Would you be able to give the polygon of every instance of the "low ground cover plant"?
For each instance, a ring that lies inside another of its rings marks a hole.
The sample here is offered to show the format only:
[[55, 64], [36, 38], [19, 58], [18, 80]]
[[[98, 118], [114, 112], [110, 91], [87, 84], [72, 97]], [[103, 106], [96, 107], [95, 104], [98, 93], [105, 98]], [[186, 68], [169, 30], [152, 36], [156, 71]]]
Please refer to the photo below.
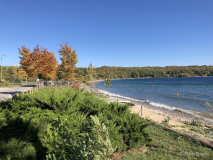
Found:
[[83, 92], [83, 89], [79, 90], [71, 88], [66, 88], [64, 89], [46, 90], [38, 91], [33, 94], [23, 95], [14, 95], [12, 99], [8, 99], [0, 103], [0, 159], [83, 159], [102, 159], [116, 152], [121, 152], [131, 148], [136, 148], [151, 141], [151, 139], [145, 128], [149, 125], [136, 114], [131, 114], [129, 108], [128, 104], [122, 105], [116, 102], [108, 104], [107, 102], [96, 97], [94, 93]]

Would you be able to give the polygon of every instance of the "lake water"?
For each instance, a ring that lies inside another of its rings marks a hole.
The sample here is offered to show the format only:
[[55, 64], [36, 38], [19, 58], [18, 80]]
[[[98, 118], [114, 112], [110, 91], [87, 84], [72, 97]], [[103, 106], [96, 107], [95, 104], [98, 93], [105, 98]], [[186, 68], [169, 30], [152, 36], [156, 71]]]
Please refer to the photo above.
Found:
[[[110, 96], [114, 96], [124, 98], [142, 103], [147, 103], [150, 105], [157, 107], [161, 107], [173, 110], [177, 108], [186, 112], [190, 112], [191, 114], [194, 110], [199, 111], [203, 111], [207, 112], [212, 113], [211, 109], [205, 106], [205, 101], [213, 105], [213, 77], [182, 77], [180, 78], [160, 78], [138, 79], [125, 79], [113, 80], [111, 81], [112, 87], [109, 87]], [[108, 93], [108, 89], [104, 85], [105, 81], [101, 81], [94, 87], [98, 87], [100, 92], [104, 93]], [[176, 93], [180, 94], [177, 97]]]

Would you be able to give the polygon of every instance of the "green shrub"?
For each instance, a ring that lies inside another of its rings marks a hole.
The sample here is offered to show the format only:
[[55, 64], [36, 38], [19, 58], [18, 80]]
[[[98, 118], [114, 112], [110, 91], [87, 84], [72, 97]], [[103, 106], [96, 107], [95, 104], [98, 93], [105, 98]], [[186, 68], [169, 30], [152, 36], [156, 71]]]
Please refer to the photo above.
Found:
[[201, 122], [200, 118], [196, 117], [194, 117], [191, 122], [190, 125], [201, 127], [203, 126], [202, 121]]
[[15, 83], [21, 83], [21, 79], [18, 78], [20, 77], [16, 77], [15, 79]]
[[[86, 92], [82, 90], [75, 90], [71, 88], [66, 88], [62, 90], [45, 90], [23, 95], [14, 95], [12, 99], [8, 99], [4, 101], [0, 102], [0, 138], [1, 142], [0, 149], [0, 159], [4, 159], [9, 156], [12, 159], [43, 159], [47, 158], [52, 159], [56, 158], [57, 159], [92, 159], [103, 158], [116, 151], [121, 152], [133, 147], [136, 148], [149, 142], [151, 139], [145, 129], [147, 125], [137, 114], [131, 114], [127, 103], [123, 105], [114, 102], [109, 104], [105, 101], [95, 97], [95, 94]], [[9, 151], [13, 151], [16, 150], [10, 154]], [[15, 146], [19, 146], [15, 150]]]
[[7, 81], [5, 81], [4, 84], [5, 86], [9, 86], [9, 82]]
[[48, 159], [82, 159], [80, 160], [87, 159], [102, 159], [112, 154], [115, 150], [115, 148], [113, 148], [109, 138], [109, 135], [107, 127], [103, 124], [101, 125], [97, 116], [90, 116], [92, 121], [93, 125], [92, 131], [89, 133], [80, 134], [79, 138], [76, 138], [76, 135], [72, 132], [71, 132], [64, 127], [64, 122], [60, 118], [54, 123], [54, 127], [51, 127], [52, 132], [49, 134], [49, 138], [53, 138], [53, 143], [51, 143], [52, 149], [46, 157]]

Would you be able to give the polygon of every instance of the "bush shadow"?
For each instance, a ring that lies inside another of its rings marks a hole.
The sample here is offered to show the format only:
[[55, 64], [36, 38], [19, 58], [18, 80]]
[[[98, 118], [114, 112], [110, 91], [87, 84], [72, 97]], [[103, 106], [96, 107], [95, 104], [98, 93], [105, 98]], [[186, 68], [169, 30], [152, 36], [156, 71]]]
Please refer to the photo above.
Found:
[[[42, 145], [38, 138], [39, 126], [36, 126], [31, 123], [31, 119], [24, 121], [22, 118], [18, 117], [17, 118], [10, 120], [6, 120], [7, 125], [1, 126], [0, 127], [0, 159], [8, 159], [8, 157], [10, 157], [9, 159], [26, 159], [28, 160], [37, 159], [41, 160], [46, 158], [45, 157], [47, 152], [47, 148], [42, 146]], [[0, 124], [1, 125], [2, 121]]]

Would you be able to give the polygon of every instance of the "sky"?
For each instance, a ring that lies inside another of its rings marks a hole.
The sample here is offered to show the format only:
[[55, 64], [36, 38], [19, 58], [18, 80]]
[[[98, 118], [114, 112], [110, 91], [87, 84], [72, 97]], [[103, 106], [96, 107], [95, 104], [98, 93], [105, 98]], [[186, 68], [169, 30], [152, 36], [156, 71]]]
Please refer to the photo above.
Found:
[[61, 63], [59, 51], [61, 45], [67, 42], [69, 46], [76, 50], [78, 60], [77, 67], [88, 67], [91, 62], [94, 67], [109, 66], [134, 67], [156, 66], [160, 67], [171, 66], [206, 65], [213, 65], [213, 0], [0, 0], [0, 55], [7, 55], [2, 57], [2, 66], [19, 66], [20, 61], [18, 48], [25, 46], [32, 51], [37, 44], [51, 52], [54, 52], [59, 64]]

